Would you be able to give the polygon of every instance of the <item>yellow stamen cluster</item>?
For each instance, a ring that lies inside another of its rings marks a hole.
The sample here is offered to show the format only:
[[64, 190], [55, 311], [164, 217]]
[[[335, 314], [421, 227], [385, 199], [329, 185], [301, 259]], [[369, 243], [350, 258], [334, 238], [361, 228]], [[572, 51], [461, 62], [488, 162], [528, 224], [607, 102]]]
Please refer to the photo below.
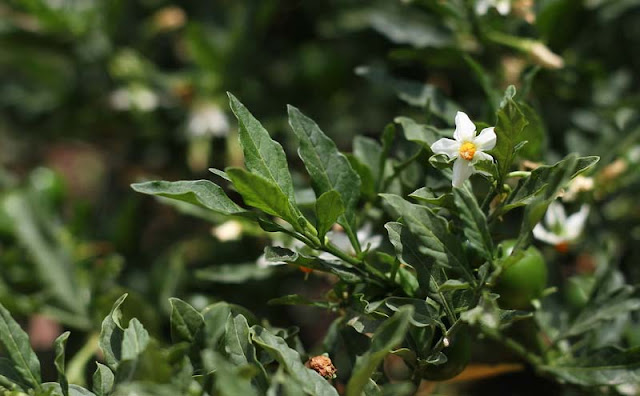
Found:
[[460, 157], [468, 161], [470, 161], [473, 159], [476, 152], [476, 145], [473, 143], [468, 141], [463, 143], [460, 147], [459, 152]]

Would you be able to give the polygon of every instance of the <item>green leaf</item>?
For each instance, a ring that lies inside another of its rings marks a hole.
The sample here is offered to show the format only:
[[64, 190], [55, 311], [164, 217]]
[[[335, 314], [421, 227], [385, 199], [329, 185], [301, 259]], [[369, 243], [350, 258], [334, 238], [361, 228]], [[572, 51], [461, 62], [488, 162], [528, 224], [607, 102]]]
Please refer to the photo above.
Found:
[[[224, 349], [230, 361], [236, 365], [248, 364], [255, 356], [255, 350], [250, 342], [250, 328], [246, 320], [241, 314], [234, 317], [230, 315], [227, 320], [225, 330], [224, 341]], [[251, 354], [251, 358], [247, 357]]]
[[277, 262], [283, 262], [295, 265], [299, 267], [305, 267], [324, 272], [328, 272], [337, 276], [343, 281], [347, 283], [357, 283], [362, 281], [361, 272], [354, 267], [348, 266], [343, 263], [334, 263], [320, 259], [316, 257], [306, 256], [282, 247], [265, 247], [265, 257], [268, 261]]
[[519, 156], [530, 160], [537, 160], [541, 158], [546, 144], [546, 130], [543, 121], [538, 113], [529, 105], [523, 102], [517, 102], [520, 108], [528, 122], [522, 134], [526, 137], [527, 143], [518, 153]]
[[288, 346], [285, 340], [270, 333], [265, 329], [259, 326], [253, 326], [251, 329], [252, 340], [265, 350], [283, 366], [288, 374], [300, 385], [307, 394], [321, 396], [337, 396], [338, 392], [331, 384], [317, 373], [309, 368], [305, 367], [298, 352]]
[[352, 154], [347, 154], [346, 156], [355, 172], [357, 173], [361, 181], [360, 194], [368, 200], [372, 201], [375, 200], [377, 192], [376, 187], [376, 183], [373, 177], [371, 169], [361, 161]]
[[145, 351], [150, 339], [148, 332], [139, 321], [138, 319], [134, 318], [130, 320], [128, 327], [124, 331], [122, 343], [122, 355], [121, 360], [134, 360]]
[[556, 172], [546, 180], [546, 184], [543, 189], [535, 193], [535, 197], [529, 200], [528, 204], [525, 209], [519, 236], [518, 241], [514, 249], [517, 250], [523, 246], [530, 236], [531, 231], [542, 219], [550, 203], [556, 198], [559, 191], [575, 176], [598, 161], [599, 157], [588, 157], [580, 158], [574, 154], [570, 154], [565, 159], [567, 161], [563, 167], [557, 168]]
[[441, 284], [438, 288], [438, 292], [443, 292], [455, 290], [465, 290], [470, 288], [471, 286], [466, 282], [462, 282], [458, 280], [454, 279], [450, 279]]
[[412, 313], [410, 317], [410, 322], [413, 326], [420, 327], [432, 326], [438, 322], [439, 324], [440, 312], [440, 307], [436, 302], [430, 299], [399, 297], [387, 297], [384, 301], [385, 306], [395, 313], [404, 307], [411, 306], [412, 308]]
[[474, 195], [468, 187], [453, 188], [454, 201], [459, 211], [460, 217], [464, 226], [463, 231], [471, 246], [475, 250], [483, 257], [488, 260], [492, 260], [494, 250], [493, 243], [485, 215], [480, 208]]
[[393, 7], [389, 5], [394, 3], [386, 3], [387, 7], [372, 8], [366, 11], [368, 14], [367, 19], [372, 28], [398, 46], [403, 45], [410, 45], [415, 49], [451, 47], [454, 43], [454, 34], [448, 26], [435, 15], [423, 12], [415, 12], [412, 8], [399, 6]]
[[360, 396], [372, 375], [388, 353], [395, 348], [402, 342], [409, 327], [409, 322], [414, 309], [410, 306], [403, 306], [392, 317], [384, 322], [376, 331], [373, 336], [369, 350], [363, 355], [358, 357], [351, 377], [346, 388], [346, 396]]
[[237, 98], [229, 92], [230, 106], [239, 123], [239, 138], [244, 154], [246, 167], [253, 175], [258, 175], [279, 187], [282, 193], [287, 197], [290, 202], [295, 203], [294, 191], [291, 176], [289, 171], [285, 153], [281, 145], [272, 139], [269, 134], [260, 123]]
[[255, 346], [251, 342], [251, 330], [245, 317], [241, 315], [229, 316], [226, 323], [224, 339], [223, 338], [224, 348], [230, 362], [237, 366], [250, 364], [258, 367], [259, 371], [258, 375], [253, 380], [254, 385], [263, 392], [268, 388], [268, 383], [267, 374], [263, 366], [259, 363]]
[[69, 384], [65, 372], [65, 346], [71, 332], [67, 331], [57, 337], [54, 343], [55, 347], [55, 355], [54, 364], [58, 373], [58, 381], [60, 385], [62, 392], [64, 396], [69, 396]]
[[362, 76], [375, 83], [378, 83], [386, 88], [394, 90], [400, 99], [413, 106], [428, 108], [430, 112], [448, 123], [452, 123], [456, 113], [460, 108], [460, 106], [443, 95], [438, 88], [433, 85], [420, 82], [396, 78], [388, 74], [387, 71], [380, 67], [363, 66], [356, 68], [356, 74]]
[[447, 193], [437, 196], [435, 194], [432, 190], [426, 187], [422, 187], [408, 196], [418, 201], [424, 202], [430, 205], [438, 206], [444, 208], [452, 210], [456, 208], [454, 201], [453, 194], [451, 193]]
[[345, 155], [339, 152], [334, 142], [326, 136], [315, 122], [303, 114], [296, 108], [288, 105], [289, 123], [300, 142], [299, 155], [312, 179], [314, 190], [318, 196], [332, 190], [337, 191], [342, 199], [345, 210], [345, 217], [338, 222], [344, 227], [353, 228], [355, 219], [355, 208], [359, 198], [361, 181], [359, 176], [354, 170]]
[[255, 262], [249, 262], [247, 263], [240, 263], [213, 265], [209, 267], [201, 269], [195, 271], [195, 277], [200, 280], [214, 282], [218, 283], [235, 284], [239, 285], [249, 281], [263, 280], [273, 276], [277, 269], [270, 267], [265, 268], [257, 266]]
[[469, 269], [462, 245], [459, 239], [449, 231], [447, 221], [442, 217], [437, 215], [427, 207], [413, 204], [396, 195], [390, 194], [380, 194], [383, 199], [403, 218], [403, 222], [420, 243], [419, 250], [422, 254], [432, 257], [438, 265], [456, 270], [464, 275], [469, 281], [473, 282], [474, 278]]
[[[38, 206], [37, 202], [32, 202], [25, 193], [11, 192], [0, 203], [12, 222], [15, 235], [20, 244], [26, 248], [32, 258], [35, 269], [34, 275], [44, 284], [49, 295], [50, 302], [59, 304], [65, 311], [72, 314], [72, 321], [79, 327], [88, 327], [92, 324], [86, 322], [86, 301], [79, 297], [78, 285], [73, 276], [74, 272], [72, 268], [72, 253], [64, 247], [64, 243], [60, 239], [51, 241], [51, 234], [46, 228], [47, 224], [54, 229], [53, 219], [44, 217], [50, 215], [44, 215], [37, 210]], [[60, 229], [56, 230], [62, 234], [67, 232]]]
[[113, 372], [106, 366], [96, 361], [97, 368], [93, 376], [93, 392], [98, 396], [107, 396], [111, 393], [113, 386], [115, 378]]
[[494, 84], [493, 80], [490, 75], [482, 66], [482, 65], [469, 56], [463, 53], [463, 58], [468, 65], [471, 69], [478, 82], [482, 88], [491, 106], [491, 111], [495, 111], [498, 109], [501, 99], [501, 94], [494, 89]]
[[219, 341], [224, 334], [226, 329], [226, 322], [231, 312], [231, 308], [229, 304], [225, 302], [219, 302], [206, 307], [202, 312], [202, 316], [205, 324], [204, 329], [204, 340], [207, 347], [217, 349]]
[[20, 374], [16, 371], [15, 364], [9, 359], [4, 357], [0, 357], [0, 385], [8, 389], [13, 390], [26, 390], [32, 387], [26, 383]]
[[355, 136], [353, 143], [353, 155], [363, 164], [369, 169], [373, 178], [374, 185], [378, 185], [380, 180], [383, 176], [379, 166], [382, 156], [382, 148], [378, 142], [373, 139], [363, 136]]
[[415, 142], [424, 145], [425, 147], [429, 147], [443, 136], [437, 131], [437, 129], [431, 126], [416, 123], [413, 119], [406, 117], [396, 117], [394, 121], [402, 126], [405, 138], [409, 141]]
[[152, 181], [132, 184], [131, 186], [135, 191], [149, 195], [160, 196], [189, 203], [204, 208], [226, 215], [234, 215], [246, 213], [247, 211], [239, 206], [231, 200], [219, 186], [208, 180], [197, 180], [193, 181], [178, 181], [174, 182], [162, 181]]
[[533, 170], [529, 176], [520, 180], [516, 187], [506, 200], [505, 204], [499, 212], [504, 213], [514, 208], [525, 205], [530, 203], [539, 196], [543, 195], [547, 198], [553, 197], [566, 183], [580, 174], [590, 169], [599, 161], [599, 157], [594, 156], [584, 157], [579, 157], [575, 154], [570, 154], [562, 160], [552, 165], [543, 165]]
[[122, 314], [120, 307], [126, 298], [128, 294], [124, 294], [115, 302], [109, 314], [102, 322], [99, 343], [99, 345], [103, 353], [107, 365], [114, 370], [117, 368], [122, 355], [122, 341], [124, 333], [124, 330], [121, 325]]
[[636, 298], [631, 298], [631, 292], [626, 290], [613, 297], [597, 303], [590, 303], [571, 323], [567, 330], [562, 332], [562, 338], [575, 336], [594, 329], [601, 322], [614, 319], [629, 312], [640, 310], [640, 299]]
[[636, 384], [640, 382], [640, 349], [623, 350], [613, 347], [608, 347], [590, 353], [580, 358], [575, 361], [556, 366], [550, 365], [540, 367], [542, 370], [552, 374], [562, 381], [583, 386], [594, 386], [627, 384]]
[[407, 264], [414, 268], [417, 274], [417, 278], [420, 285], [420, 289], [424, 296], [429, 289], [431, 274], [434, 262], [432, 258], [424, 254], [420, 250], [420, 243], [414, 235], [409, 230], [409, 229], [400, 223], [394, 222], [390, 222], [385, 224], [389, 237], [390, 241], [394, 247], [398, 258], [402, 263]]
[[268, 301], [268, 305], [303, 305], [316, 307], [325, 309], [329, 309], [335, 306], [335, 304], [330, 302], [324, 301], [314, 301], [302, 296], [295, 294], [277, 297]]
[[233, 182], [235, 187], [242, 196], [246, 204], [261, 210], [267, 213], [281, 218], [290, 223], [295, 229], [300, 230], [301, 226], [298, 219], [302, 217], [293, 200], [287, 197], [280, 187], [269, 180], [240, 168], [227, 168], [226, 171]]
[[316, 201], [316, 215], [317, 221], [316, 228], [318, 233], [318, 237], [322, 242], [326, 234], [336, 222], [341, 215], [346, 211], [340, 194], [335, 190], [331, 190], [322, 194]]
[[214, 168], [208, 168], [209, 171], [215, 175], [225, 180], [230, 182], [231, 181], [228, 177], [228, 176], [224, 171]]
[[35, 388], [39, 390], [41, 381], [40, 368], [40, 363], [35, 353], [31, 348], [28, 336], [11, 316], [8, 310], [7, 311], [1, 303], [0, 306], [0, 341], [6, 354], [13, 364], [15, 369], [22, 377], [25, 381]]
[[498, 183], [502, 183], [506, 175], [510, 170], [516, 155], [516, 150], [519, 145], [527, 139], [523, 132], [528, 122], [521, 110], [514, 100], [515, 90], [511, 85], [507, 90], [497, 114], [497, 123], [495, 127], [495, 132], [497, 136], [496, 147], [489, 153], [494, 157], [497, 162], [498, 173], [499, 177]]
[[222, 396], [237, 396], [239, 395], [248, 396], [259, 395], [252, 386], [250, 381], [254, 371], [251, 366], [235, 366], [230, 363], [220, 354], [209, 349], [205, 349], [202, 354], [202, 358], [205, 364], [206, 371], [213, 371], [213, 375], [215, 379], [211, 394]]
[[190, 343], [196, 341], [205, 325], [205, 322], [202, 314], [200, 314], [197, 310], [187, 303], [177, 298], [170, 298], [169, 300], [172, 308], [170, 317], [171, 329], [171, 338], [175, 343], [183, 341]]
[[[42, 384], [42, 389], [46, 391], [48, 395], [55, 396], [62, 395], [63, 393], [61, 386], [57, 383], [49, 382]], [[96, 396], [95, 394], [88, 390], [78, 385], [72, 384], [69, 387], [69, 396]]]

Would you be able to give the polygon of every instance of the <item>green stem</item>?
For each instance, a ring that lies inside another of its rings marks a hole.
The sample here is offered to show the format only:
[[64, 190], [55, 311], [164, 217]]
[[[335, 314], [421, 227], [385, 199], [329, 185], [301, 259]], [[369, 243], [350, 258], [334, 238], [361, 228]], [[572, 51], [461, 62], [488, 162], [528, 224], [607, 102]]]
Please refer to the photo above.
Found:
[[446, 339], [448, 340], [461, 328], [464, 323], [460, 320], [456, 320], [453, 324], [440, 339], [433, 348], [431, 352], [433, 354], [441, 351], [445, 348], [445, 344], [444, 340]]
[[352, 265], [357, 266], [361, 265], [362, 261], [358, 260], [357, 258], [347, 254], [336, 247], [330, 242], [321, 247], [321, 249], [331, 254]]
[[532, 174], [531, 173], [530, 171], [512, 171], [514, 172], [509, 172], [506, 176], [507, 178], [514, 177], [528, 177]]
[[481, 205], [481, 209], [484, 213], [485, 212], [487, 211], [491, 202], [497, 194], [497, 188], [493, 187], [492, 187], [488, 194], [486, 196]]
[[90, 359], [94, 356], [98, 349], [99, 345], [99, 333], [93, 331], [89, 336], [85, 344], [74, 356], [71, 360], [66, 371], [67, 377], [70, 383], [76, 384], [82, 386], [86, 385], [85, 376], [84, 377], [85, 368]]
[[357, 237], [357, 233], [353, 231], [351, 225], [347, 224], [343, 226], [345, 232], [347, 236], [357, 255], [359, 255], [362, 251], [360, 243]]
[[389, 177], [385, 179], [379, 192], [383, 192], [386, 191], [392, 181], [403, 171], [421, 155], [425, 148], [422, 148], [413, 155], [403, 162], [395, 166], [393, 173]]
[[516, 341], [499, 333], [497, 330], [483, 326], [479, 326], [480, 331], [486, 336], [491, 339], [507, 347], [513, 352], [533, 366], [537, 368], [543, 365], [542, 359], [527, 350], [523, 345]]
[[357, 267], [362, 265], [370, 273], [383, 280], [387, 281], [388, 279], [384, 274], [374, 267], [369, 264], [365, 261], [349, 255], [336, 247], [330, 243], [326, 243], [321, 249], [331, 254], [352, 265]]

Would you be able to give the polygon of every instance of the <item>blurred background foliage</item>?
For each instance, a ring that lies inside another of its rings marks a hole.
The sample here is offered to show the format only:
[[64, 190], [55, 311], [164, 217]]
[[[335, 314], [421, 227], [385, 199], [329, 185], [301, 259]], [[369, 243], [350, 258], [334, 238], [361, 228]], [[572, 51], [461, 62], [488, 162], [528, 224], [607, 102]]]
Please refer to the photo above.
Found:
[[[2, 0], [0, 10], [0, 302], [25, 318], [39, 312], [72, 329], [94, 332], [118, 295], [130, 291], [128, 307], [156, 335], [166, 334], [169, 296], [180, 296], [199, 309], [218, 299], [240, 304], [280, 326], [300, 325], [302, 341], [311, 346], [318, 344], [331, 319], [307, 308], [266, 306], [268, 299], [287, 294], [323, 295], [330, 280], [312, 273], [309, 277], [292, 268], [255, 266], [265, 246], [273, 243], [263, 231], [183, 207], [163, 206], [129, 190], [130, 183], [146, 179], [176, 180], [214, 177], [206, 169], [242, 163], [225, 91], [233, 92], [264, 124], [289, 155], [302, 204], [309, 184], [294, 172], [303, 166], [294, 154], [297, 145], [285, 121], [285, 104], [292, 103], [314, 119], [342, 149], [350, 152], [354, 136], [363, 135], [378, 139], [385, 125], [401, 115], [444, 128], [451, 127], [457, 109], [492, 125], [504, 88], [513, 83], [530, 120], [527, 156], [549, 164], [570, 152], [603, 157], [593, 175], [596, 184], [585, 200], [597, 206], [591, 221], [599, 233], [588, 236], [579, 250], [559, 258], [550, 250], [544, 253], [562, 263], [567, 274], [591, 273], [601, 254], [613, 259], [631, 283], [640, 282], [639, 251], [633, 247], [640, 239], [640, 144], [640, 0], [516, 0], [504, 14], [499, 7], [482, 8], [480, 3], [495, 5], [501, 1], [419, 0], [363, 2], [354, 0], [308, 1], [272, 0], [161, 1], [157, 0]], [[412, 191], [425, 184], [417, 180]]]

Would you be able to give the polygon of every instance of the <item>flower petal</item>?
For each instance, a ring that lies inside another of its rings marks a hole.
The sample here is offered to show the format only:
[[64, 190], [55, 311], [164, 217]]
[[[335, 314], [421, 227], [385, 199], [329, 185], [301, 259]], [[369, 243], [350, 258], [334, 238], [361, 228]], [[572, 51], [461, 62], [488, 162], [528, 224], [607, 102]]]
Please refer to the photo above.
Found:
[[561, 243], [566, 242], [565, 238], [548, 231], [539, 223], [534, 228], [532, 231], [535, 238], [541, 241], [552, 245], [556, 245]]
[[468, 141], [472, 141], [475, 137], [475, 132], [476, 128], [474, 124], [464, 112], [458, 111], [455, 117], [455, 122], [456, 128], [453, 136], [457, 141], [461, 142]]
[[475, 10], [478, 15], [482, 15], [486, 14], [491, 4], [490, 5], [490, 0], [477, 0], [475, 6]]
[[556, 228], [563, 228], [566, 221], [566, 216], [564, 208], [561, 204], [556, 201], [550, 202], [550, 204], [545, 215], [545, 221], [546, 225], [552, 229]]
[[471, 162], [472, 165], [474, 165], [479, 161], [493, 161], [493, 157], [490, 155], [481, 151], [477, 151], [474, 156], [474, 157]]
[[494, 148], [496, 144], [497, 137], [493, 127], [488, 128], [484, 128], [476, 138], [475, 137], [474, 143], [479, 150], [486, 151], [490, 150]]
[[456, 158], [459, 154], [460, 144], [461, 143], [455, 140], [446, 138], [442, 138], [437, 141], [431, 146], [431, 150], [436, 154], [444, 154], [451, 158]]
[[462, 187], [465, 181], [470, 177], [474, 170], [472, 165], [469, 161], [459, 158], [454, 162], [453, 169], [453, 174], [452, 183], [453, 187]]
[[504, 15], [502, 16], [509, 14], [511, 7], [511, 1], [509, 0], [499, 0], [495, 2], [495, 7], [499, 14]]
[[585, 224], [589, 213], [589, 207], [586, 205], [582, 205], [579, 211], [571, 215], [566, 219], [565, 228], [567, 239], [574, 240], [578, 238], [584, 229]]

